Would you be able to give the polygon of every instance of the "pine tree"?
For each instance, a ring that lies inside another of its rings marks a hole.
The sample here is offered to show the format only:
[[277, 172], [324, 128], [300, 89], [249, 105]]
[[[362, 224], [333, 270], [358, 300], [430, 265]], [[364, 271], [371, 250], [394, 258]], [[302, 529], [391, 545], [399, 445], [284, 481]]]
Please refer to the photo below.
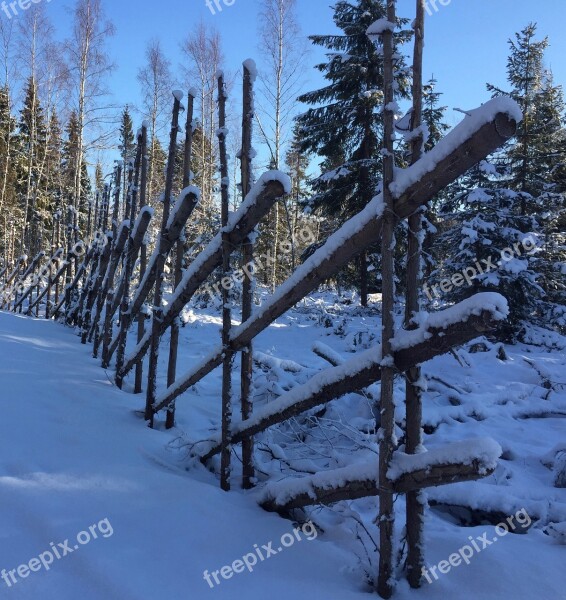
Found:
[[[505, 168], [504, 177], [505, 183], [510, 189], [521, 193], [519, 206], [512, 209], [524, 216], [531, 216], [537, 222], [533, 229], [539, 233], [540, 248], [530, 264], [537, 274], [537, 280], [544, 292], [537, 309], [530, 320], [541, 323], [545, 322], [564, 331], [566, 327], [566, 310], [564, 306], [566, 284], [564, 276], [565, 243], [566, 139], [566, 132], [564, 115], [566, 106], [562, 87], [554, 84], [552, 72], [545, 68], [544, 60], [549, 41], [547, 37], [537, 41], [537, 25], [531, 23], [509, 41], [510, 51], [507, 67], [509, 83], [511, 87], [509, 94], [520, 106], [523, 112], [523, 121], [519, 123], [516, 141], [507, 147], [500, 157], [500, 162]], [[496, 95], [504, 92], [492, 86], [487, 87]]]
[[[384, 0], [339, 0], [335, 6], [334, 22], [342, 33], [335, 35], [317, 35], [309, 37], [313, 43], [329, 50], [329, 60], [317, 66], [328, 84], [324, 88], [299, 96], [300, 101], [313, 106], [297, 119], [302, 140], [301, 150], [315, 153], [323, 159], [323, 174], [311, 183], [315, 194], [309, 205], [310, 210], [328, 217], [337, 217], [342, 221], [361, 211], [374, 196], [381, 176], [380, 142], [383, 136], [382, 106], [383, 102], [383, 55], [367, 35], [368, 27], [377, 20], [385, 18], [386, 10]], [[403, 59], [399, 57], [397, 68], [397, 98], [406, 97], [409, 80]], [[367, 304], [367, 261], [364, 253], [360, 260], [360, 288], [363, 304]], [[398, 37], [405, 40], [408, 34], [402, 33]]]
[[[92, 192], [91, 185], [84, 154], [78, 159], [78, 154], [80, 151], [80, 129], [77, 114], [74, 110], [70, 116], [65, 131], [66, 135], [66, 139], [63, 143], [63, 193], [68, 202], [68, 206], [73, 206], [76, 210], [73, 227], [74, 231], [74, 237], [77, 241], [85, 232], [87, 221], [87, 206]], [[80, 164], [80, 174], [79, 183], [81, 191], [81, 195], [77, 202], [74, 202], [74, 191], [76, 188], [77, 175], [75, 171], [77, 163]]]
[[100, 162], [97, 162], [95, 169], [95, 187], [97, 191], [101, 192], [104, 188], [104, 177], [102, 165]]
[[78, 120], [76, 112], [72, 111], [69, 117], [65, 130], [66, 138], [63, 144], [63, 162], [64, 166], [63, 173], [64, 181], [63, 179], [64, 192], [69, 195], [72, 195], [75, 187], [75, 172], [76, 158], [78, 150], [79, 130]]

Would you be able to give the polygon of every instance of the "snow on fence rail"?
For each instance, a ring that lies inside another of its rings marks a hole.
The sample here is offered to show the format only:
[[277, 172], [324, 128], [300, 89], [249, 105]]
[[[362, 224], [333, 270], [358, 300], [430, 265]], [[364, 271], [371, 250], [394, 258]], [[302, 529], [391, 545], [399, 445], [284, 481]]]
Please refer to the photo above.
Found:
[[[240, 246], [246, 238], [277, 201], [283, 197], [290, 190], [290, 181], [288, 176], [278, 171], [269, 171], [261, 176], [244, 201], [237, 212], [232, 215], [226, 231], [229, 235], [230, 244], [234, 247]], [[222, 263], [222, 236], [220, 231], [195, 259], [187, 269], [168, 306], [163, 312], [160, 334], [161, 336], [178, 316], [186, 304], [203, 284], [206, 280]], [[123, 379], [149, 349], [151, 335], [147, 331], [145, 336], [127, 358], [119, 375]], [[132, 302], [132, 312], [134, 307]]]
[[[500, 445], [490, 438], [453, 442], [418, 454], [409, 455], [399, 451], [394, 453], [388, 476], [393, 491], [398, 493], [460, 482], [477, 480], [488, 476], [494, 472], [502, 452]], [[315, 504], [330, 504], [343, 500], [349, 500], [378, 495], [379, 491], [377, 467], [372, 464], [362, 463], [338, 469], [317, 473], [311, 476], [287, 479], [267, 484], [259, 499], [259, 503], [265, 510], [283, 512]]]
[[[516, 131], [517, 104], [513, 101], [505, 98], [495, 98], [468, 116], [429, 153], [411, 167], [399, 173], [395, 183], [396, 213], [399, 218], [407, 218], [445, 187], [508, 140]], [[382, 222], [383, 201], [380, 193], [368, 206], [338, 229], [305, 263], [298, 267], [294, 274], [278, 288], [271, 298], [244, 323], [231, 331], [231, 346], [234, 351], [239, 351], [293, 306], [347, 264], [363, 250], [379, 239]], [[201, 362], [186, 373], [156, 399], [155, 411], [162, 410], [197, 382], [221, 364], [224, 349], [220, 345], [215, 353], [211, 354], [207, 362]], [[168, 313], [173, 319], [183, 308], [176, 303], [174, 310], [172, 304]], [[138, 347], [133, 363], [141, 358], [144, 348]]]
[[[414, 365], [422, 363], [450, 351], [453, 347], [470, 341], [479, 335], [496, 328], [497, 324], [508, 315], [507, 301], [499, 294], [481, 293], [443, 311], [433, 314], [414, 331], [399, 331], [393, 341], [394, 353], [393, 360], [398, 372], [405, 372]], [[230, 441], [235, 445], [248, 437], [309, 410], [381, 380], [381, 347], [377, 345], [336, 366], [320, 372], [303, 385], [297, 386], [255, 412], [248, 420], [233, 422]], [[203, 444], [210, 447], [198, 453], [204, 463], [221, 450], [221, 438]]]
[[[254, 480], [253, 436], [274, 424], [379, 381], [386, 366], [404, 372], [492, 329], [508, 315], [507, 302], [497, 294], [479, 294], [449, 309], [427, 316], [415, 330], [398, 332], [392, 341], [390, 356], [383, 357], [379, 345], [346, 361], [320, 344], [313, 350], [333, 365], [252, 414], [251, 401], [244, 390], [251, 380], [253, 354], [251, 344], [257, 335], [379, 239], [383, 228], [384, 198], [380, 193], [358, 214], [344, 224], [285, 281], [262, 307], [251, 313], [251, 284], [243, 295], [242, 324], [232, 328], [225, 296], [222, 344], [180, 377], [176, 377], [176, 351], [169, 354], [168, 388], [157, 394], [157, 370], [160, 338], [175, 323], [187, 303], [219, 266], [228, 273], [232, 251], [241, 246], [243, 258], [253, 256], [252, 232], [277, 201], [291, 191], [290, 177], [278, 171], [267, 171], [251, 186], [251, 123], [253, 92], [249, 67], [244, 66], [244, 115], [241, 153], [243, 204], [228, 220], [227, 169], [224, 128], [218, 130], [222, 161], [223, 227], [182, 274], [182, 237], [186, 223], [199, 201], [199, 190], [190, 184], [191, 135], [186, 136], [183, 188], [170, 214], [181, 93], [175, 94], [161, 231], [153, 255], [147, 264], [144, 235], [152, 214], [143, 207], [134, 227], [138, 189], [144, 206], [147, 178], [147, 126], [139, 134], [135, 168], [129, 170], [129, 190], [124, 195], [124, 211], [120, 207], [122, 164], [115, 168], [113, 184], [106, 185], [97, 227], [106, 232], [106, 247], [90, 247], [80, 266], [68, 251], [65, 263], [36, 297], [28, 302], [28, 312], [48, 294], [45, 316], [49, 318], [50, 287], [66, 273], [68, 283], [63, 300], [56, 303], [55, 315], [65, 304], [65, 320], [82, 328], [82, 342], [93, 341], [95, 358], [101, 341], [105, 368], [118, 347], [116, 381], [120, 387], [125, 376], [136, 366], [136, 391], [141, 391], [143, 357], [151, 346], [145, 413], [151, 425], [155, 412], [168, 408], [166, 427], [174, 425], [174, 400], [218, 366], [224, 364], [222, 395], [222, 436], [207, 444], [200, 456], [203, 462], [221, 451], [221, 487], [229, 489], [231, 447], [242, 442], [243, 486]], [[377, 465], [360, 465], [267, 486], [260, 503], [269, 510], [280, 510], [377, 494], [409, 493], [422, 488], [478, 479], [492, 473], [501, 450], [492, 440], [455, 443], [420, 455], [395, 452], [378, 480]], [[496, 98], [470, 113], [438, 145], [405, 170], [397, 169], [385, 196], [393, 196], [396, 219], [408, 219], [434, 196], [514, 136], [521, 114], [517, 104], [509, 98]], [[243, 353], [241, 381], [242, 422], [232, 421], [231, 374], [234, 353]], [[162, 287], [166, 259], [177, 246], [174, 293], [167, 308], [162, 306]], [[4, 282], [3, 291], [25, 279], [27, 258], [22, 256]], [[136, 318], [138, 322], [138, 344], [125, 359], [126, 333]], [[255, 359], [274, 368], [301, 369], [300, 365], [257, 354]], [[138, 252], [142, 258], [138, 285], [129, 300], [129, 284]], [[144, 303], [154, 289], [153, 319], [146, 331]], [[219, 77], [220, 117], [225, 118], [223, 77]], [[120, 306], [121, 326], [115, 331], [114, 315]], [[115, 201], [109, 228], [109, 207], [112, 194]], [[5, 293], [3, 305], [12, 303], [11, 293]], [[192, 132], [192, 117], [187, 119], [187, 132]]]

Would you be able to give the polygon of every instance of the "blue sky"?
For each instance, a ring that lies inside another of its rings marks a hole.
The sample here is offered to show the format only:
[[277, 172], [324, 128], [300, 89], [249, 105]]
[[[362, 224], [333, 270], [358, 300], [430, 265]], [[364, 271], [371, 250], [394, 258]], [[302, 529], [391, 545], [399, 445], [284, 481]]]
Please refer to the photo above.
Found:
[[[428, 0], [433, 14], [428, 17], [425, 56], [425, 77], [434, 74], [438, 81], [438, 90], [444, 94], [443, 103], [450, 107], [468, 109], [480, 104], [489, 98], [485, 85], [487, 81], [505, 87], [505, 70], [508, 51], [507, 40], [530, 21], [539, 22], [539, 34], [549, 36], [551, 45], [547, 55], [548, 66], [552, 68], [558, 83], [566, 84], [566, 38], [563, 31], [566, 20], [566, 0], [443, 0], [447, 5], [443, 6], [437, 1], [438, 12], [432, 9], [432, 0]], [[105, 0], [107, 14], [117, 27], [109, 48], [117, 67], [110, 84], [114, 102], [137, 104], [139, 100], [136, 74], [143, 61], [146, 42], [153, 37], [159, 37], [175, 69], [181, 59], [179, 44], [200, 20], [217, 28], [223, 37], [225, 55], [228, 69], [236, 72], [244, 59], [252, 57], [261, 62], [257, 44], [257, 13], [262, 0], [234, 0], [234, 4], [213, 15], [202, 0], [170, 0], [163, 2], [140, 0], [129, 2]], [[320, 34], [333, 32], [331, 0], [298, 0], [299, 17], [304, 34]], [[66, 9], [71, 3], [67, 0], [53, 0], [46, 6], [61, 36], [68, 30], [69, 18]], [[308, 57], [305, 75], [305, 90], [321, 84], [318, 73], [312, 67], [323, 57], [318, 49]], [[399, 15], [413, 17], [414, 0], [398, 0]], [[455, 125], [462, 116], [450, 110], [447, 115], [448, 122]]]

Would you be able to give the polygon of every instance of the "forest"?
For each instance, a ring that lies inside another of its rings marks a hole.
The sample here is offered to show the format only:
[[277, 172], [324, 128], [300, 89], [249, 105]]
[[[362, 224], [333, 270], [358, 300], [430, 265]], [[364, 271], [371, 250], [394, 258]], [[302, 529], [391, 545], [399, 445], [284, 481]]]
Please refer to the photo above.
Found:
[[[223, 598], [361, 598], [370, 593], [383, 598], [564, 598], [566, 529], [566, 114], [561, 65], [548, 60], [554, 44], [523, 1], [513, 9], [524, 25], [490, 44], [507, 52], [490, 54], [502, 77], [485, 82], [482, 68], [468, 74], [469, 88], [455, 90], [427, 70], [449, 49], [451, 65], [464, 60], [466, 37], [456, 3], [424, 0], [337, 0], [319, 13], [299, 0], [264, 0], [251, 7], [224, 0], [203, 1], [167, 32], [144, 21], [126, 33], [112, 23], [123, 14], [103, 0], [73, 0], [69, 6], [24, 0], [3, 4], [0, 20], [0, 395], [3, 408], [0, 492], [5, 504], [0, 551], [0, 587], [15, 598]], [[238, 47], [240, 17], [257, 55], [235, 57], [224, 49]], [[451, 24], [439, 54], [439, 19]], [[123, 78], [120, 60], [133, 72], [137, 88]], [[145, 46], [143, 55], [129, 49], [132, 35]], [[470, 108], [471, 88], [484, 100]], [[543, 22], [553, 9], [539, 8]]]

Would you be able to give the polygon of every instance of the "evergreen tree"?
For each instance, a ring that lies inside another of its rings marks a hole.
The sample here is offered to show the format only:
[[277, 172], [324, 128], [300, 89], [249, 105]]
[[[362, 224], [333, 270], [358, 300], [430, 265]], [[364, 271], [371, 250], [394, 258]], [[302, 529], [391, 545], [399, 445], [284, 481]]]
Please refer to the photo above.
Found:
[[136, 151], [135, 146], [135, 138], [133, 130], [133, 123], [128, 105], [126, 105], [121, 115], [120, 138], [119, 148], [121, 157], [124, 164], [123, 173], [123, 179], [122, 186], [123, 194], [127, 193], [126, 187], [128, 176], [128, 164], [135, 159], [135, 155]]
[[428, 136], [425, 142], [425, 151], [428, 152], [442, 139], [450, 127], [444, 122], [447, 106], [440, 106], [440, 99], [442, 94], [436, 91], [437, 80], [433, 77], [423, 86], [423, 123], [425, 124]]
[[[538, 223], [534, 217], [521, 215], [515, 208], [522, 202], [529, 204], [534, 201], [529, 194], [502, 188], [491, 189], [478, 187], [465, 195], [462, 208], [455, 213], [444, 213], [444, 230], [434, 242], [440, 266], [432, 275], [425, 289], [430, 301], [435, 299], [458, 302], [478, 292], [487, 291], [497, 291], [509, 299], [510, 317], [503, 328], [504, 337], [510, 342], [520, 332], [523, 321], [534, 321], [540, 300], [544, 293], [538, 282], [538, 274], [533, 267], [533, 253], [538, 245]], [[452, 281], [453, 276], [458, 277], [453, 284], [444, 283], [444, 290], [439, 286], [442, 280]]]
[[102, 192], [104, 188], [104, 177], [102, 165], [100, 162], [97, 162], [95, 169], [95, 187], [97, 191]]
[[[508, 81], [512, 89], [507, 93], [489, 84], [488, 89], [495, 95], [507, 94], [518, 103], [523, 113], [523, 120], [519, 123], [516, 139], [506, 151], [504, 155], [509, 175], [508, 187], [518, 192], [525, 192], [535, 197], [549, 190], [548, 174], [561, 167], [565, 157], [564, 152], [563, 121], [565, 108], [562, 87], [554, 85], [552, 75], [544, 66], [544, 55], [549, 43], [548, 38], [536, 41], [537, 25], [532, 23], [515, 35], [515, 40], [509, 40], [510, 52], [507, 67]], [[521, 210], [526, 215], [527, 203], [523, 195]]]
[[[383, 102], [383, 57], [375, 43], [368, 38], [367, 30], [376, 20], [386, 18], [385, 0], [339, 0], [335, 6], [334, 22], [342, 33], [334, 35], [317, 35], [309, 37], [313, 43], [330, 51], [328, 61], [317, 66], [327, 82], [325, 87], [300, 96], [300, 101], [313, 106], [297, 119], [300, 128], [301, 150], [315, 153], [323, 159], [321, 176], [311, 182], [315, 194], [307, 208], [321, 215], [344, 221], [364, 208], [375, 194], [381, 175], [381, 162], [380, 151], [383, 134], [382, 106]], [[397, 97], [406, 97], [409, 81], [403, 58], [399, 57], [397, 68]], [[367, 304], [367, 261], [364, 253], [360, 261], [360, 287], [363, 305]], [[397, 35], [400, 40], [407, 39], [407, 32]]]
[[19, 184], [19, 189], [23, 198], [23, 209], [24, 223], [22, 240], [23, 246], [31, 255], [38, 251], [37, 246], [40, 242], [37, 225], [41, 222], [40, 211], [42, 200], [41, 196], [46, 188], [45, 175], [45, 164], [47, 141], [47, 131], [46, 118], [39, 98], [35, 79], [30, 76], [26, 85], [23, 106], [20, 112], [19, 129], [19, 137], [22, 154], [22, 172]]
[[[564, 195], [560, 193], [564, 188], [564, 137], [564, 100], [561, 88], [553, 83], [552, 74], [544, 68], [544, 55], [549, 39], [536, 40], [536, 25], [530, 24], [509, 42], [508, 78], [511, 88], [509, 94], [521, 107], [525, 119], [518, 125], [517, 137], [489, 161], [482, 161], [450, 188], [452, 196], [444, 207], [443, 233], [434, 245], [441, 265], [438, 275], [447, 278], [491, 257], [498, 267], [474, 279], [472, 286], [463, 285], [449, 291], [443, 298], [449, 301], [458, 301], [476, 291], [488, 289], [497, 290], [507, 297], [511, 311], [506, 332], [508, 340], [520, 338], [526, 322], [566, 330], [566, 289], [564, 261], [566, 257], [565, 229], [566, 211]], [[515, 251], [511, 260], [500, 259], [498, 251], [514, 248], [526, 238], [536, 241], [536, 247], [529, 253]], [[489, 84], [489, 88], [496, 96], [505, 92]]]
[[63, 184], [65, 194], [72, 195], [74, 190], [76, 158], [78, 150], [79, 130], [78, 120], [76, 112], [72, 111], [69, 117], [65, 130], [66, 138], [63, 144], [63, 175], [64, 179]]
[[[73, 225], [74, 237], [77, 241], [85, 232], [87, 220], [87, 207], [91, 194], [91, 185], [84, 154], [81, 157], [80, 162], [78, 159], [80, 136], [80, 131], [77, 113], [72, 110], [65, 130], [66, 138], [63, 144], [63, 183], [63, 194], [66, 198], [69, 206], [77, 207]], [[75, 168], [77, 164], [80, 164], [80, 178], [81, 196], [77, 202], [73, 202], [73, 195], [76, 188], [75, 184], [76, 178]]]

